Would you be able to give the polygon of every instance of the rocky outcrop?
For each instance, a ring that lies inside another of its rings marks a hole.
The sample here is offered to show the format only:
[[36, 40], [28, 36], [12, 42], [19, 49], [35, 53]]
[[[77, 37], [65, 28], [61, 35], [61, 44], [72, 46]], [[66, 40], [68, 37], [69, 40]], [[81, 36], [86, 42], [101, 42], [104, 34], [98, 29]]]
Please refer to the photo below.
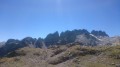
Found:
[[78, 35], [76, 38], [75, 42], [82, 43], [82, 45], [87, 46], [96, 46], [98, 44], [99, 40], [96, 38], [90, 35], [81, 34], [83, 35]]
[[[45, 48], [56, 45], [62, 45], [72, 44], [76, 44], [76, 43], [80, 45], [86, 46], [90, 46], [105, 45], [119, 45], [120, 43], [120, 38], [119, 36], [113, 37], [108, 37], [110, 36], [103, 31], [97, 31], [93, 30], [91, 33], [84, 29], [77, 29], [70, 31], [68, 30], [64, 32], [62, 32], [59, 34], [58, 32], [52, 33], [47, 35], [45, 39], [39, 38], [38, 39], [30, 37], [27, 37], [21, 40], [11, 39], [10, 39], [1, 47], [0, 48], [0, 55], [2, 55], [2, 56], [10, 52], [23, 47], [38, 48]], [[73, 45], [69, 45], [71, 46]]]
[[98, 37], [109, 37], [108, 33], [107, 35], [106, 32], [102, 31], [100, 31], [92, 30], [91, 34], [92, 34]]
[[31, 37], [27, 37], [21, 40], [22, 41], [14, 39], [9, 39], [5, 44], [5, 45], [0, 48], [0, 56], [4, 56], [8, 53], [12, 51], [14, 51], [20, 48], [26, 47], [37, 48], [44, 48], [42, 47], [46, 48], [46, 47], [43, 40], [41, 38], [37, 39]]

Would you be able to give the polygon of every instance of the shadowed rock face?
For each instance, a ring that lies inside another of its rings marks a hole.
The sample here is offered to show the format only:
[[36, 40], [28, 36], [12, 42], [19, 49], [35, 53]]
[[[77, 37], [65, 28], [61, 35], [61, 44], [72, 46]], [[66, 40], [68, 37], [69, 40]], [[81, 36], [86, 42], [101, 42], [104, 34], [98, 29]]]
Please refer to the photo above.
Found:
[[21, 45], [19, 40], [11, 39], [9, 39], [5, 44], [4, 46], [0, 48], [0, 55], [2, 56], [8, 53], [9, 52], [10, 52], [22, 47], [22, 45]]
[[94, 30], [90, 33], [98, 37], [108, 37], [110, 36], [103, 31], [96, 31]]
[[43, 39], [39, 38], [38, 39], [35, 43], [36, 48], [47, 48], [45, 44]]
[[91, 33], [84, 29], [77, 29], [79, 30], [76, 29], [71, 31], [68, 30], [64, 32], [60, 33], [60, 37], [59, 34], [58, 32], [57, 32], [49, 34], [47, 36], [44, 40], [46, 45], [49, 46], [60, 44], [66, 44], [76, 42], [81, 42], [84, 44], [82, 45], [94, 46], [99, 45], [97, 44], [102, 43], [101, 40], [102, 39], [108, 37], [109, 39], [109, 35], [107, 34], [103, 31], [97, 31], [93, 30]]
[[[28, 37], [24, 38], [24, 39], [20, 41], [21, 40], [9, 39], [5, 44], [5, 45], [0, 48], [0, 56], [3, 56], [12, 51], [16, 50], [20, 48], [26, 47], [37, 48], [42, 48], [44, 43], [42, 39], [40, 37], [38, 40], [34, 38], [31, 37]], [[44, 46], [45, 48], [45, 45]]]
[[39, 38], [38, 39], [30, 37], [27, 37], [21, 40], [11, 39], [10, 39], [6, 42], [4, 46], [0, 47], [0, 54], [1, 56], [5, 55], [10, 52], [20, 48], [24, 47], [28, 46], [26, 47], [37, 48], [45, 48], [56, 45], [66, 45], [72, 43], [70, 44], [79, 43], [79, 45], [87, 46], [91, 46], [104, 45], [115, 45], [120, 44], [120, 37], [110, 37], [103, 31], [94, 31], [94, 29], [91, 33], [84, 29], [78, 29], [80, 30], [76, 30], [68, 31], [70, 30], [60, 33], [60, 36], [58, 32], [52, 33], [47, 35], [47, 37], [45, 39]]

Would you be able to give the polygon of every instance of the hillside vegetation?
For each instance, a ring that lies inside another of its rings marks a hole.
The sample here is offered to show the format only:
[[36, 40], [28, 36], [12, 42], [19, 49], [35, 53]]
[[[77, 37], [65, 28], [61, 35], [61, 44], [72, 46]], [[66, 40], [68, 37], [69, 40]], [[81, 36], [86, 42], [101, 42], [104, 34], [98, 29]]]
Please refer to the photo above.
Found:
[[76, 44], [74, 45], [70, 45], [54, 46], [50, 47], [46, 49], [44, 48], [35, 48], [25, 47], [9, 53], [4, 57], [0, 58], [0, 67], [120, 67], [120, 46], [97, 46], [93, 47], [89, 46], [81, 46]]
[[68, 30], [64, 32], [59, 33], [57, 32], [48, 34], [45, 38], [38, 38], [26, 37], [21, 40], [15, 39], [8, 39], [0, 48], [0, 67], [120, 67], [120, 38], [119, 36], [115, 37], [111, 37], [103, 31], [96, 31], [94, 30], [90, 32], [84, 29], [77, 29], [70, 31]]

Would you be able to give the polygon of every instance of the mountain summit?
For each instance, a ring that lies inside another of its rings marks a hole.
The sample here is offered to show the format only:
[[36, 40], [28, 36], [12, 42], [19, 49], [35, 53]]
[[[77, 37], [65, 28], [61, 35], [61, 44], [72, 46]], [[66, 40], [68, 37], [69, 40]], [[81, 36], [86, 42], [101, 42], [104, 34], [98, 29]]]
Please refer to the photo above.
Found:
[[44, 38], [38, 38], [38, 39], [30, 37], [27, 37], [21, 40], [13, 39], [8, 39], [8, 41], [1, 47], [0, 48], [0, 56], [4, 56], [10, 52], [16, 50], [20, 48], [26, 47], [37, 48], [45, 48], [49, 47], [48, 48], [55, 45], [61, 45], [74, 44], [76, 43], [83, 46], [92, 46], [107, 45], [116, 45], [120, 43], [120, 37], [108, 37], [110, 36], [103, 31], [98, 31], [94, 30], [91, 32], [90, 32], [85, 29], [80, 29], [78, 30], [77, 29], [70, 31], [68, 30], [64, 32], [59, 33], [57, 32], [48, 34], [46, 37], [47, 38], [42, 39]]

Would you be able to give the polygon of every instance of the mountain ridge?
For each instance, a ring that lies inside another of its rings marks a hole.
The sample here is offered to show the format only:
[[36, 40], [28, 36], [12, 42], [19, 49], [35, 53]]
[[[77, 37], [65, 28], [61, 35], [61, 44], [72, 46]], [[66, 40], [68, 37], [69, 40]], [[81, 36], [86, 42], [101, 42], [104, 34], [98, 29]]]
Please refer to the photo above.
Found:
[[69, 31], [69, 30], [59, 33], [57, 31], [53, 33], [48, 34], [46, 37], [47, 38], [42, 39], [44, 38], [38, 38], [38, 39], [30, 37], [25, 37], [25, 38], [21, 40], [13, 39], [8, 39], [6, 43], [1, 47], [0, 48], [0, 56], [4, 56], [10, 52], [16, 50], [20, 48], [26, 47], [27, 46], [33, 48], [45, 48], [56, 45], [64, 45], [72, 43], [77, 43], [81, 45], [87, 46], [91, 46], [104, 45], [112, 45], [113, 43], [115, 44], [119, 44], [120, 42], [119, 38], [120, 38], [120, 37], [109, 37], [110, 36], [103, 31], [98, 31], [94, 30], [90, 32], [89, 32], [85, 29], [74, 29], [76, 30]]

